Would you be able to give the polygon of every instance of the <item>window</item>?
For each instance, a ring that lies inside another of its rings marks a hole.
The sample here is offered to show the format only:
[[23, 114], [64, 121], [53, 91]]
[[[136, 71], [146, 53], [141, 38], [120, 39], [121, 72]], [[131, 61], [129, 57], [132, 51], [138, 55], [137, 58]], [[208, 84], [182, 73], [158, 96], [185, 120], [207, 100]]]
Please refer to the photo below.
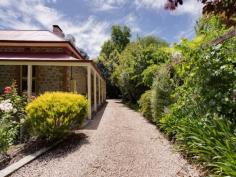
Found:
[[[26, 92], [27, 90], [27, 81], [28, 67], [27, 65], [23, 65], [21, 68], [21, 90], [22, 92]], [[34, 66], [32, 66], [32, 93], [35, 93], [36, 91], [36, 67]]]

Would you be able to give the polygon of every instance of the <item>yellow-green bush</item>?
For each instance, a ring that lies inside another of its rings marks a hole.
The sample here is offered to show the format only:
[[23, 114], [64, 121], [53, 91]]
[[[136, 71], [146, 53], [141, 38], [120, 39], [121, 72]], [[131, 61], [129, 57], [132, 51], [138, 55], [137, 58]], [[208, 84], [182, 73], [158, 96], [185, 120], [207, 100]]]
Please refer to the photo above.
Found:
[[67, 134], [72, 127], [81, 125], [82, 121], [83, 121], [87, 114], [88, 108], [88, 103], [87, 99], [83, 96], [76, 94], [72, 93], [60, 92], [46, 92], [27, 105], [26, 110], [29, 122], [30, 122], [34, 134], [38, 136], [48, 138], [48, 139], [59, 138]]

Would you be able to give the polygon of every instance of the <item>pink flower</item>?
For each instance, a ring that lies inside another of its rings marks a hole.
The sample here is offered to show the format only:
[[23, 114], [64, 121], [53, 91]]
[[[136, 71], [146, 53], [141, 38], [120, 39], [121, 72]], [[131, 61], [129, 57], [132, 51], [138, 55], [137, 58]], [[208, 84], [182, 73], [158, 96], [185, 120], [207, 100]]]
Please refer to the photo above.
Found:
[[8, 94], [12, 92], [12, 88], [8, 86], [4, 88], [4, 94]]

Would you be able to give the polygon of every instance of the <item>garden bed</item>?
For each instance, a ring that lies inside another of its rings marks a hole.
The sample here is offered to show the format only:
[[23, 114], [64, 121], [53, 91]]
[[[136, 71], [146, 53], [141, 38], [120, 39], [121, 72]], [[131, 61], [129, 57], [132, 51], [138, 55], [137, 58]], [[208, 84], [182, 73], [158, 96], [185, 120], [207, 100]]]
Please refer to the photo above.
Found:
[[[28, 159], [32, 160], [36, 157], [51, 148], [58, 143], [74, 128], [78, 128], [82, 123], [87, 115], [87, 108], [88, 106], [86, 98], [78, 94], [59, 92], [46, 93], [33, 100], [27, 99], [27, 97], [18, 95], [16, 83], [13, 83], [11, 87], [6, 87], [3, 94], [0, 95], [0, 170], [1, 170], [12, 164], [19, 161], [16, 169], [25, 164], [18, 160]], [[42, 138], [36, 138], [34, 137], [44, 137]], [[25, 157], [30, 155], [29, 158]], [[26, 160], [26, 163], [30, 162]]]
[[74, 147], [75, 149], [81, 141], [82, 140], [88, 136], [84, 135], [86, 134], [80, 133], [71, 132], [69, 135], [64, 138], [59, 139], [52, 141], [46, 141], [42, 139], [36, 139], [24, 144], [22, 144], [15, 146], [11, 146], [6, 155], [1, 154], [0, 157], [0, 169], [1, 177], [3, 176], [7, 176], [18, 170], [20, 168], [34, 160], [48, 151], [55, 149], [61, 151], [59, 152], [64, 154], [64, 153], [69, 151], [73, 151]]
[[1, 170], [14, 163], [18, 161], [24, 157], [33, 153], [43, 148], [48, 147], [54, 143], [52, 141], [48, 141], [40, 139], [35, 139], [33, 140], [32, 140], [27, 143], [15, 145], [10, 147], [6, 154], [0, 154], [0, 170]]

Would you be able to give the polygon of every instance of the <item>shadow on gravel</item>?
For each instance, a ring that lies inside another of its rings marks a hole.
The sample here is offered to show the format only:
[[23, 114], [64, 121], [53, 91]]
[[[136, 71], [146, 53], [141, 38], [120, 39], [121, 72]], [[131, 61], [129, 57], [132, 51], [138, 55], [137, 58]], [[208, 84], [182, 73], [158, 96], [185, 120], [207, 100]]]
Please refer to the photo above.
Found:
[[89, 124], [84, 127], [83, 129], [86, 130], [96, 130], [98, 127], [103, 116], [103, 115], [108, 103], [106, 102], [95, 115]]
[[38, 160], [41, 161], [48, 161], [53, 158], [61, 158], [65, 157], [71, 153], [72, 153], [75, 151], [76, 151], [82, 146], [89, 143], [88, 139], [87, 141], [88, 136], [86, 134], [82, 133], [74, 133], [70, 135], [63, 141], [64, 142], [58, 144], [57, 146], [52, 149], [47, 153], [41, 156]]
[[[82, 133], [74, 133], [70, 135], [61, 143], [60, 143], [54, 148], [44, 155], [37, 160], [42, 161], [48, 161], [53, 158], [62, 158], [77, 150], [82, 146], [89, 143], [88, 138], [87, 140], [88, 136], [86, 134]], [[92, 130], [97, 129], [101, 120], [107, 105], [107, 103], [105, 103], [96, 114], [92, 120], [88, 125], [83, 128], [83, 130]]]

